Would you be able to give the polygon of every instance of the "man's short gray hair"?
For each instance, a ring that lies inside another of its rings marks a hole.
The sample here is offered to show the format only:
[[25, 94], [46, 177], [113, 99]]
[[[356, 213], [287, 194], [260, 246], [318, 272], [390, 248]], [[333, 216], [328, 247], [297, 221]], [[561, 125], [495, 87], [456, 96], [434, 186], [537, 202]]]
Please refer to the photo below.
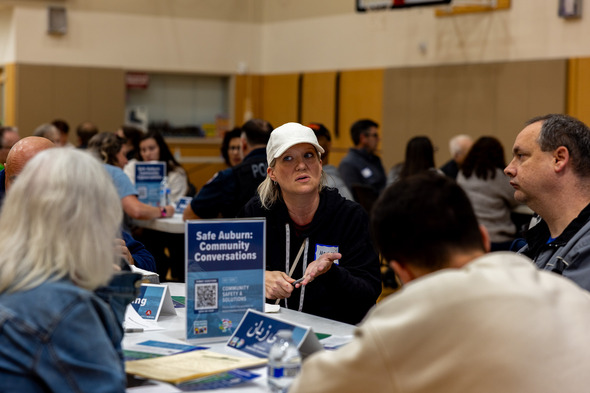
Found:
[[465, 154], [468, 152], [463, 152], [462, 149], [463, 149], [465, 145], [462, 141], [467, 141], [472, 142], [473, 140], [471, 136], [465, 134], [461, 134], [455, 136], [450, 139], [449, 144], [449, 149], [451, 156], [451, 157], [455, 157], [457, 154], [461, 153]]
[[587, 125], [575, 118], [564, 114], [549, 114], [543, 116], [535, 117], [527, 121], [525, 125], [542, 122], [540, 133], [537, 141], [542, 151], [547, 152], [553, 151], [562, 146], [566, 147], [569, 153], [573, 169], [576, 174], [581, 177], [590, 177], [590, 130]]

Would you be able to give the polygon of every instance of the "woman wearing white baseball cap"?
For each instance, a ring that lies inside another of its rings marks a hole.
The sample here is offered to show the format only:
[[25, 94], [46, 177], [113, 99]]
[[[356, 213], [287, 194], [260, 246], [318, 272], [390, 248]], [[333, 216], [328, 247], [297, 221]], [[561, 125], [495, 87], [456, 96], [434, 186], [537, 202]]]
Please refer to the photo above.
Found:
[[298, 123], [287, 123], [272, 131], [267, 147], [268, 170], [266, 179], [258, 188], [258, 196], [251, 199], [239, 216], [248, 217], [265, 217], [267, 222], [265, 290], [267, 301], [278, 302], [285, 307], [353, 324], [360, 322], [367, 312], [375, 303], [381, 291], [381, 279], [378, 257], [371, 242], [368, 227], [368, 217], [361, 206], [340, 196], [338, 190], [326, 187], [320, 156], [324, 151], [318, 142], [313, 130]]

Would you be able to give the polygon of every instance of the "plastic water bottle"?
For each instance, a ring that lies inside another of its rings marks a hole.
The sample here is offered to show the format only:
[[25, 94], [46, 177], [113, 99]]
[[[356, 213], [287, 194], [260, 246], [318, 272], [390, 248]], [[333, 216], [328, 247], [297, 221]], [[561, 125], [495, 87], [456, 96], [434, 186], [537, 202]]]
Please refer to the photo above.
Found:
[[170, 205], [170, 189], [168, 185], [167, 178], [167, 176], [164, 176], [160, 184], [160, 199], [159, 206], [162, 207]]
[[289, 330], [279, 330], [275, 336], [276, 340], [273, 344], [269, 352], [268, 371], [268, 385], [272, 393], [286, 393], [301, 368], [301, 356], [297, 347], [292, 339], [292, 332]]

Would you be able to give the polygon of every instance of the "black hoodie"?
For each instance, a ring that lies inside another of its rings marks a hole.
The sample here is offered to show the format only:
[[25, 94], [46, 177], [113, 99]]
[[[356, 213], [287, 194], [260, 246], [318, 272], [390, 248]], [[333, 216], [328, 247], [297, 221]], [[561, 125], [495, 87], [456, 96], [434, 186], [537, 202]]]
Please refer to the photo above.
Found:
[[[303, 303], [300, 311], [351, 324], [356, 324], [361, 321], [367, 312], [375, 303], [381, 291], [381, 280], [379, 259], [371, 241], [368, 224], [368, 216], [361, 206], [340, 196], [337, 190], [326, 187], [320, 194], [319, 205], [311, 223], [304, 228], [297, 228], [289, 216], [286, 206], [282, 200], [277, 201], [269, 210], [263, 208], [258, 197], [251, 198], [239, 216], [246, 217], [266, 217], [266, 271], [282, 271], [288, 273], [303, 242], [308, 238], [309, 242], [292, 276], [297, 279], [303, 276], [305, 266], [315, 260], [324, 251], [342, 253], [342, 259], [328, 271], [307, 285], [303, 291]], [[286, 299], [286, 306], [291, 309], [299, 310], [302, 288], [294, 290], [290, 298]], [[285, 307], [285, 299], [280, 304]], [[290, 247], [287, 253], [287, 243]]]

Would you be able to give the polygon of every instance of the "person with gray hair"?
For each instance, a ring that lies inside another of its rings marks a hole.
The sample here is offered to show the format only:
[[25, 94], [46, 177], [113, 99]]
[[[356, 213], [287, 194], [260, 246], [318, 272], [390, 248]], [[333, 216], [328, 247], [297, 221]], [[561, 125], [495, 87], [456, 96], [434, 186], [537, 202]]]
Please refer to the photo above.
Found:
[[444, 174], [456, 180], [460, 169], [473, 143], [471, 136], [464, 134], [460, 134], [451, 138], [449, 142], [449, 151], [451, 155], [451, 159], [444, 164], [440, 169]]
[[527, 244], [519, 251], [533, 259], [539, 268], [552, 271], [569, 278], [585, 289], [590, 290], [590, 130], [587, 125], [575, 118], [561, 114], [550, 114], [530, 119], [523, 130], [517, 135], [513, 148], [513, 158], [504, 171], [510, 178], [510, 183], [514, 189], [514, 198], [519, 202], [527, 204], [540, 218], [526, 233]]
[[119, 198], [110, 178], [100, 163], [90, 154], [72, 149], [53, 148], [42, 151], [29, 161], [7, 194], [0, 217], [0, 329], [0, 378], [3, 390], [10, 391], [109, 392], [124, 392], [126, 383], [121, 347], [122, 329], [115, 311], [92, 291], [111, 282], [115, 270], [120, 270], [120, 258], [114, 246], [122, 217]]
[[360, 322], [370, 308], [374, 306], [382, 288], [379, 260], [369, 237], [367, 214], [359, 204], [342, 197], [336, 189], [327, 187], [320, 156], [324, 151], [318, 142], [313, 130], [298, 123], [286, 123], [272, 132], [266, 148], [266, 156], [268, 164], [267, 176], [258, 189], [258, 196], [251, 199], [240, 213], [241, 217], [266, 217], [266, 254], [265, 293], [268, 302], [280, 304], [288, 308], [352, 324]]
[[60, 132], [58, 128], [52, 124], [48, 123], [41, 125], [34, 130], [33, 136], [43, 137], [48, 139], [58, 146], [60, 145], [61, 138], [60, 137]]

